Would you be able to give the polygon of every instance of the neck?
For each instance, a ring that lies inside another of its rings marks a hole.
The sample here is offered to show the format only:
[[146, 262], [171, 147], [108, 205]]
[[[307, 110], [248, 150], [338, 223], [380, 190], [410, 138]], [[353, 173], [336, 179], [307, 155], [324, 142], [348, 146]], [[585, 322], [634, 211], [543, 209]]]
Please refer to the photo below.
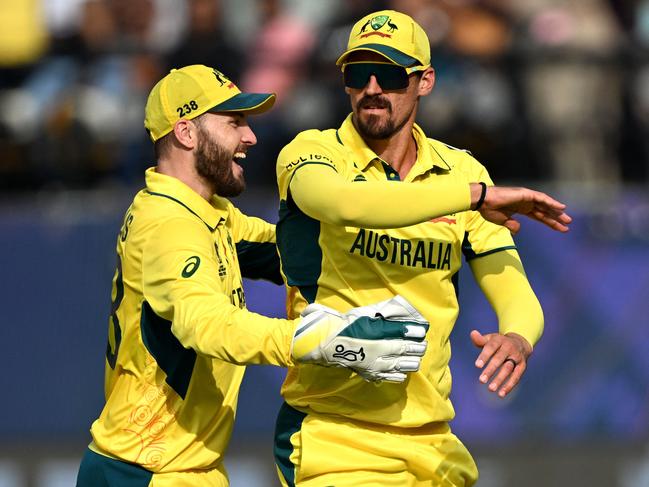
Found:
[[414, 117], [410, 120], [408, 120], [400, 130], [388, 138], [384, 139], [372, 139], [361, 136], [365, 142], [372, 151], [383, 160], [389, 164], [394, 170], [398, 172], [401, 180], [404, 180], [416, 161], [417, 155], [417, 147], [412, 132], [414, 121]]
[[206, 200], [209, 201], [214, 193], [213, 189], [206, 182], [196, 171], [194, 162], [192, 158], [170, 156], [168, 157], [159, 159], [156, 169], [158, 173], [173, 177], [181, 181], [197, 193]]

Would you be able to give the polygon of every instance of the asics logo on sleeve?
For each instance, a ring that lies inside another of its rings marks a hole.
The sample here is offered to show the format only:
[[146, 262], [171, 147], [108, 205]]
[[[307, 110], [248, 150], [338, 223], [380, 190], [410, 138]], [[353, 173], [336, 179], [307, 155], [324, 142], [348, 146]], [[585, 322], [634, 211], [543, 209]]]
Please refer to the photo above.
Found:
[[365, 354], [362, 346], [358, 351], [350, 350], [346, 350], [342, 344], [340, 344], [335, 347], [336, 352], [332, 356], [332, 357], [346, 360], [350, 362], [363, 361], [365, 358]]
[[186, 264], [183, 269], [181, 274], [183, 278], [188, 278], [192, 276], [196, 272], [200, 265], [201, 261], [200, 257], [196, 256], [193, 256], [188, 258], [185, 262]]

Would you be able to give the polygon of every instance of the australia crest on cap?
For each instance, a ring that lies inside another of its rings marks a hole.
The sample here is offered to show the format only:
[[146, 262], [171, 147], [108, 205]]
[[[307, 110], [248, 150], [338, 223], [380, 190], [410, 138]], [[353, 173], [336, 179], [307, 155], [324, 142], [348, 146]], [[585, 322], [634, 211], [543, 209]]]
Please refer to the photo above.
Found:
[[[392, 33], [398, 30], [398, 26], [394, 23], [388, 15], [377, 15], [367, 20], [367, 21], [361, 28], [357, 35], [361, 38], [367, 38], [373, 36], [386, 37], [390, 38]], [[370, 26], [373, 31], [367, 31]], [[385, 30], [387, 32], [378, 32], [381, 30]], [[387, 26], [387, 29], [381, 29], [386, 26]]]

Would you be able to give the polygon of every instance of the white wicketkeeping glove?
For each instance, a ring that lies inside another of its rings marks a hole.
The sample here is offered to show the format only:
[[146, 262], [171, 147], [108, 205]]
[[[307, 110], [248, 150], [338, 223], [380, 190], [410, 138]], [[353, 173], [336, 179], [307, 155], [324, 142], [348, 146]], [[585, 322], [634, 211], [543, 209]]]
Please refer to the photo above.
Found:
[[406, 373], [418, 370], [427, 345], [424, 339], [429, 324], [417, 310], [403, 297], [399, 296], [373, 305], [350, 309], [345, 315], [320, 304], [309, 304], [302, 313], [302, 318], [293, 337], [292, 356], [297, 362], [318, 364], [325, 366], [339, 366], [351, 368], [367, 381], [380, 381], [403, 382], [406, 378]]

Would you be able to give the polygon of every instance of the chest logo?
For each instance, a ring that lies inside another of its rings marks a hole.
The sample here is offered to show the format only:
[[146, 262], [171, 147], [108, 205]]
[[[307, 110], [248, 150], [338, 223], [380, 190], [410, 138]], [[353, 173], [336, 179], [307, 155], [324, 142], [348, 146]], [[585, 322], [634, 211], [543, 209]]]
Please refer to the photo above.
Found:
[[224, 280], [227, 273], [227, 271], [220, 254], [219, 249], [217, 244], [215, 242], [215, 247], [214, 245], [216, 256], [217, 258], [219, 263], [218, 268], [218, 273], [221, 280]]

